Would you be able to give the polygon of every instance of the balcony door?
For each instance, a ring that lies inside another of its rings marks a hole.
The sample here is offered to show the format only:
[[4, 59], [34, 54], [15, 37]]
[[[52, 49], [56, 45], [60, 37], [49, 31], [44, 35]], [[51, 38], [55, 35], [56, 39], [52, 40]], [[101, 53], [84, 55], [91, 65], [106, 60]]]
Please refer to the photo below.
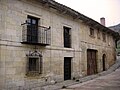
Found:
[[28, 16], [27, 19], [27, 41], [30, 43], [37, 43], [38, 41], [38, 18], [32, 17], [33, 16]]
[[64, 47], [69, 48], [71, 48], [71, 28], [63, 26], [65, 27], [63, 27], [64, 31]]

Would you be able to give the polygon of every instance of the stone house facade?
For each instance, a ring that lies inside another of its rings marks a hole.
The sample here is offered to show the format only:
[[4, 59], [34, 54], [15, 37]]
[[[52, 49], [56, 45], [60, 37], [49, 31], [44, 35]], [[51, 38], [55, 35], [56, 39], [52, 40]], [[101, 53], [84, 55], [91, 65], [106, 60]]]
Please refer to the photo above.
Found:
[[95, 21], [89, 18], [70, 8], [56, 2], [52, 0], [0, 0], [0, 86], [1, 90], [3, 89], [10, 90], [17, 90], [21, 87], [25, 89], [29, 89], [36, 86], [40, 86], [50, 84], [54, 81], [57, 83], [66, 80], [74, 79], [98, 73], [108, 69], [112, 65], [114, 64], [116, 55], [115, 50], [115, 42], [119, 37], [118, 33], [115, 32]]

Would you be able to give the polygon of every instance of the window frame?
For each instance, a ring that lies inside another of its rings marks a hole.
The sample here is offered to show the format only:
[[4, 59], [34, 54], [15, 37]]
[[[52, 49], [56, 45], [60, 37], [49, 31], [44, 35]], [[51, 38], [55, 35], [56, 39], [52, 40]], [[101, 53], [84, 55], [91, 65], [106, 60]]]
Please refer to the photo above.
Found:
[[[72, 40], [71, 40], [71, 28], [66, 26], [63, 26], [63, 39], [64, 39], [64, 46], [65, 48], [71, 48], [72, 47], [71, 42]], [[65, 33], [65, 30], [67, 30], [68, 34]], [[66, 42], [66, 41], [68, 41]], [[67, 43], [67, 42], [69, 42]], [[69, 43], [69, 44], [68, 43]]]
[[90, 27], [89, 30], [89, 36], [93, 37], [94, 39], [95, 37], [95, 30], [94, 29]]
[[[26, 75], [29, 76], [40, 76], [38, 75], [42, 74], [43, 63], [41, 62], [43, 62], [42, 57], [42, 55], [35, 51], [36, 52], [30, 53], [29, 51], [29, 54], [26, 54], [27, 58], [26, 67]], [[38, 62], [38, 66], [35, 67], [39, 69], [38, 70], [32, 71], [29, 70], [29, 66], [30, 66], [29, 62], [30, 58], [31, 60], [32, 58], [37, 60], [39, 60], [35, 62]]]
[[106, 41], [106, 33], [104, 31], [102, 34], [102, 38], [105, 43]]
[[101, 33], [99, 29], [97, 31], [97, 38], [100, 39], [101, 39]]
[[[26, 19], [27, 27], [27, 42], [32, 43], [38, 43], [38, 30], [39, 26], [38, 28], [39, 24], [40, 18], [35, 17], [33, 16], [27, 15], [27, 21]], [[33, 23], [34, 22], [36, 23]]]
[[[30, 58], [29, 56], [28, 64], [29, 68], [28, 66], [28, 71], [31, 72], [39, 72], [39, 64], [40, 64], [38, 58], [32, 58], [34, 57]], [[35, 62], [33, 63], [33, 60]], [[35, 64], [36, 64], [36, 65], [32, 65]], [[31, 62], [32, 61], [32, 64]], [[38, 64], [37, 64], [37, 63], [38, 63]]]

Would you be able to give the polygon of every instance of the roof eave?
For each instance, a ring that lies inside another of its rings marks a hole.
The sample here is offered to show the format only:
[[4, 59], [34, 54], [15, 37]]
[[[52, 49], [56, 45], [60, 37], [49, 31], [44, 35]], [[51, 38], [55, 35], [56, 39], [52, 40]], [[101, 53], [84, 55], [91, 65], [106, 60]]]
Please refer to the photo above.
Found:
[[114, 37], [118, 36], [116, 37], [120, 37], [119, 33], [116, 32], [102, 25], [96, 21], [78, 12], [72, 9], [71, 8], [57, 2], [53, 0], [36, 0], [43, 4], [47, 4], [49, 6], [47, 7], [53, 8], [59, 11], [60, 13], [68, 15], [68, 14], [74, 18], [72, 19], [78, 19], [79, 20], [80, 19], [81, 20], [86, 24], [95, 28], [100, 29], [101, 29], [106, 32], [111, 33]]

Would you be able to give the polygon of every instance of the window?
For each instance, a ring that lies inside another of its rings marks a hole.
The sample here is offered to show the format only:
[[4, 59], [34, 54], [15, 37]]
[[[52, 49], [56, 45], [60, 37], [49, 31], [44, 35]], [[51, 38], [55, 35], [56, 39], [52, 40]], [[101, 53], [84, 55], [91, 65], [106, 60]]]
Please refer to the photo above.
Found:
[[28, 59], [27, 60], [27, 66], [26, 64], [27, 68], [26, 71], [27, 69], [26, 75], [29, 76], [36, 76], [41, 74], [42, 72], [42, 56], [39, 52], [35, 51], [33, 52], [29, 52], [29, 54], [27, 54]]
[[29, 58], [29, 71], [32, 72], [38, 72], [39, 70], [39, 62], [38, 58]]
[[38, 41], [38, 18], [32, 17], [33, 16], [28, 16], [27, 19], [27, 41], [30, 43], [37, 43]]
[[97, 38], [100, 39], [100, 30], [98, 28], [97, 34]]
[[48, 27], [38, 25], [38, 23], [40, 20], [41, 19], [31, 16], [28, 15], [27, 19], [25, 23], [21, 24], [23, 28], [22, 29], [22, 42], [20, 43], [26, 44], [41, 45], [43, 46], [50, 45], [51, 39], [51, 29], [50, 31], [51, 27], [50, 26]]
[[105, 41], [106, 43], [106, 35], [103, 31], [102, 35], [104, 43]]
[[92, 28], [90, 28], [90, 36], [94, 37], [94, 29]]
[[66, 26], [63, 27], [64, 31], [64, 47], [71, 48], [71, 33], [70, 35], [71, 28], [65, 27]]
[[111, 38], [109, 34], [108, 36], [108, 46], [112, 45], [111, 44], [111, 39], [110, 41]]

